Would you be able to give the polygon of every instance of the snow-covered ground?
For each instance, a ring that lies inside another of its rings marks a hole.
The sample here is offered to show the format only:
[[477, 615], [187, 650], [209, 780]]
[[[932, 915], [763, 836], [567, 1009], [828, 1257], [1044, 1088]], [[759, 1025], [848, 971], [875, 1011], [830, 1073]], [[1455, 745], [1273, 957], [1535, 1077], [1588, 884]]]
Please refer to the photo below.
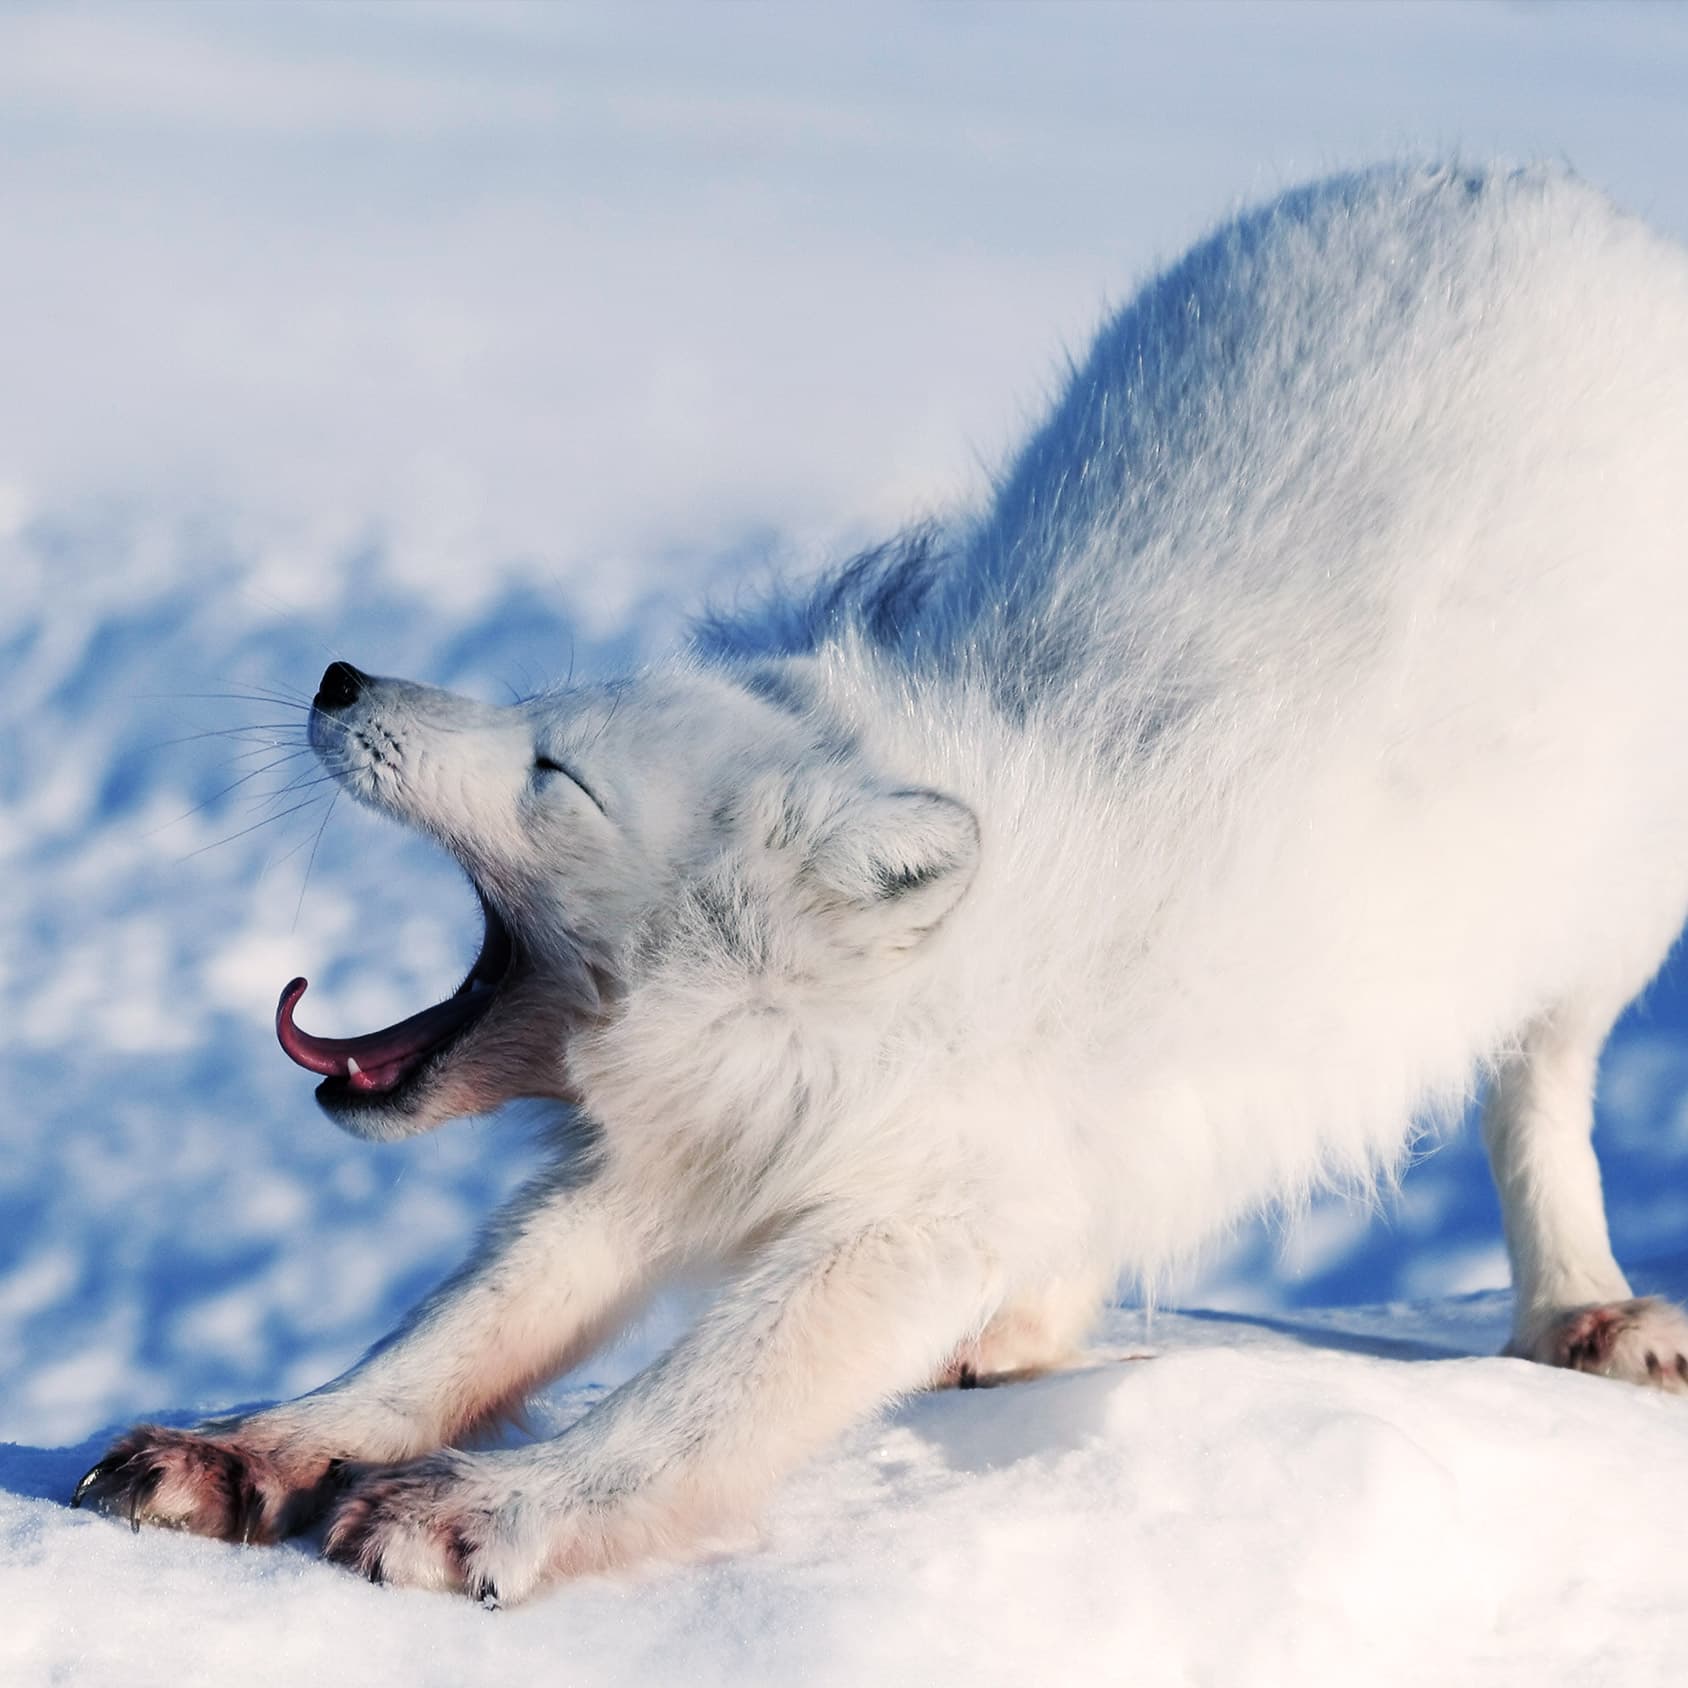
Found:
[[[0, 1633], [0, 1681], [44, 1680], [49, 1658], [74, 1682], [188, 1688], [326, 1680], [411, 1687], [500, 1681], [646, 1685], [1115, 1683], [1272, 1688], [1287, 1684], [1679, 1683], [1684, 1625], [1673, 1499], [1688, 1481], [1680, 1400], [1468, 1353], [1493, 1346], [1505, 1330], [1504, 1299], [1490, 1295], [1434, 1307], [1354, 1310], [1283, 1323], [1161, 1315], [1147, 1344], [1137, 1315], [1117, 1314], [1087, 1369], [1001, 1389], [922, 1396], [861, 1431], [789, 1485], [755, 1537], [724, 1543], [704, 1562], [575, 1586], [533, 1605], [494, 1614], [438, 1596], [374, 1589], [313, 1559], [307, 1545], [245, 1550], [59, 1512], [58, 1497], [98, 1447], [10, 1458], [0, 1499], [0, 1570], [9, 1600]], [[582, 1389], [548, 1401], [548, 1416], [565, 1423], [597, 1393]]]
[[[754, 1543], [698, 1568], [579, 1588], [498, 1618], [332, 1576], [297, 1551], [263, 1554], [120, 1530], [57, 1506], [108, 1427], [298, 1391], [341, 1368], [453, 1260], [527, 1159], [520, 1117], [378, 1149], [336, 1135], [268, 1029], [279, 984], [305, 972], [323, 1027], [395, 1019], [457, 978], [475, 925], [467, 891], [425, 847], [329, 801], [299, 749], [300, 706], [330, 655], [495, 696], [660, 649], [688, 608], [976, 495], [1111, 298], [1236, 201], [1334, 164], [1420, 147], [1563, 156], [1663, 226], [1688, 237], [1688, 12], [1649, 5], [587, 7], [290, 3], [0, 7], [0, 1076], [0, 1440], [0, 1626], [0, 1681], [260, 1681], [330, 1664], [370, 1682], [466, 1681], [525, 1663], [574, 1682], [916, 1680], [949, 1666], [989, 1681], [1677, 1681], [1688, 1629], [1671, 1597], [1675, 1494], [1688, 1446], [1680, 1404], [1490, 1359], [1505, 1325], [1497, 1216], [1471, 1132], [1453, 1138], [1372, 1214], [1337, 1205], [1237, 1238], [1177, 1290], [1196, 1315], [1122, 1316], [1101, 1351], [1158, 1353], [1021, 1388], [913, 1401], [792, 1486]], [[1602, 1077], [1602, 1139], [1618, 1249], [1654, 1287], [1687, 1291], [1688, 973], [1678, 969], [1622, 1025]], [[660, 1339], [672, 1312], [548, 1408], [562, 1418]]]

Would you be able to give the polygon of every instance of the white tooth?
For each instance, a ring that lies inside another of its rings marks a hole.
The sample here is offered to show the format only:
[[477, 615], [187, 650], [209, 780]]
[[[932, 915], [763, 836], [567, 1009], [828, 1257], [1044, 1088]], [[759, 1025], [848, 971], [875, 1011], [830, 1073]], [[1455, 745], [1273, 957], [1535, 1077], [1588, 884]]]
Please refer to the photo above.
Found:
[[347, 1057], [347, 1075], [354, 1078], [360, 1075], [361, 1069], [355, 1058]]

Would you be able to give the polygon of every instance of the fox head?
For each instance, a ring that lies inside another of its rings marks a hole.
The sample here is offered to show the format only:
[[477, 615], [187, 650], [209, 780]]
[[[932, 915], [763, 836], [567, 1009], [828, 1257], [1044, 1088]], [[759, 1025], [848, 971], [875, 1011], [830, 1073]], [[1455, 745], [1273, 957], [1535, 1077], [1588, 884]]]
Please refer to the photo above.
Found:
[[881, 776], [846, 735], [790, 702], [791, 690], [692, 665], [497, 707], [409, 681], [370, 677], [338, 661], [327, 670], [310, 712], [310, 742], [328, 772], [358, 800], [437, 839], [465, 869], [481, 902], [486, 927], [479, 956], [454, 995], [386, 1029], [346, 1039], [311, 1036], [293, 1022], [304, 980], [289, 985], [278, 1008], [278, 1037], [293, 1060], [323, 1075], [317, 1099], [335, 1121], [360, 1137], [399, 1138], [518, 1097], [554, 1097], [598, 1112], [654, 1084], [704, 1114], [741, 1105], [734, 1095], [748, 1084], [762, 1107], [781, 1085], [811, 1094], [837, 1060], [839, 1036], [857, 1034], [886, 993], [866, 988], [909, 966], [965, 893], [980, 859], [980, 830], [971, 809], [953, 797]]

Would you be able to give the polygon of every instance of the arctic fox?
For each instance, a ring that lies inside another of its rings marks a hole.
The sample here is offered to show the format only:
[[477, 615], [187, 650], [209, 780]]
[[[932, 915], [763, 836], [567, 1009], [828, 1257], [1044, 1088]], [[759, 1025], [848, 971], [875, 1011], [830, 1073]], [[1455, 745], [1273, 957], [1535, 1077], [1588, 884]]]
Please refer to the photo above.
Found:
[[[513, 1200], [467, 1265], [349, 1373], [301, 1399], [195, 1431], [137, 1428], [85, 1478], [76, 1496], [139, 1521], [271, 1541], [327, 1509], [325, 1552], [375, 1578], [509, 1602], [551, 1579], [678, 1550], [747, 1510], [793, 1465], [898, 1392], [1059, 1365], [1121, 1277], [1147, 1283], [1242, 1214], [1397, 1167], [1419, 1121], [1480, 1082], [1518, 1299], [1512, 1352], [1680, 1392], [1688, 1387], [1688, 1320], [1665, 1303], [1635, 1299], [1610, 1249], [1590, 1131], [1592, 1077], [1609, 1024], [1661, 963], [1688, 905], [1688, 256], [1558, 171], [1385, 168], [1304, 187], [1223, 226], [1116, 315], [977, 518], [879, 550], [811, 588], [702, 625], [676, 660], [613, 685], [574, 687], [503, 709], [334, 663], [311, 710], [311, 742], [345, 790], [437, 838], [468, 870], [486, 913], [482, 952], [457, 995], [383, 1032], [330, 1040], [297, 1027], [298, 980], [277, 1013], [286, 1052], [322, 1077], [319, 1102], [350, 1133], [394, 1139], [523, 1095], [567, 1102], [588, 1138]], [[725, 1286], [689, 1336], [557, 1439], [513, 1450], [469, 1451], [472, 1432], [596, 1347], [664, 1278], [702, 1261], [724, 1268]]]

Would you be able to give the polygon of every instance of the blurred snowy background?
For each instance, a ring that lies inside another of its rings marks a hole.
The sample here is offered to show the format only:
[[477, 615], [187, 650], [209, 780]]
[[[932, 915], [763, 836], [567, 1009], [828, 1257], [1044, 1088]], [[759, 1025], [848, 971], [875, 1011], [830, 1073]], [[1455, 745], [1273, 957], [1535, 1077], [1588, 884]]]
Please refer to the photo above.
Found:
[[[659, 651], [690, 609], [976, 497], [1110, 303], [1234, 204], [1330, 167], [1412, 149], [1563, 156], [1626, 203], [1688, 237], [1688, 12], [1664, 5], [1008, 5], [817, 8], [291, 3], [0, 6], [0, 1073], [0, 1439], [58, 1445], [137, 1413], [295, 1393], [339, 1370], [462, 1252], [483, 1212], [528, 1164], [521, 1122], [469, 1122], [391, 1150], [356, 1143], [328, 1125], [270, 1032], [276, 992], [296, 972], [313, 979], [311, 1024], [326, 1031], [398, 1018], [456, 983], [477, 932], [469, 893], [430, 850], [328, 799], [298, 747], [302, 704], [331, 655], [490, 696]], [[1187, 1304], [1265, 1310], [1467, 1292], [1505, 1282], [1495, 1208], [1471, 1131], [1428, 1158], [1376, 1213], [1321, 1206], [1290, 1231], [1241, 1236], [1180, 1288]], [[1644, 1268], [1688, 1240], [1688, 968], [1627, 1018], [1603, 1072], [1601, 1137], [1620, 1256]]]

